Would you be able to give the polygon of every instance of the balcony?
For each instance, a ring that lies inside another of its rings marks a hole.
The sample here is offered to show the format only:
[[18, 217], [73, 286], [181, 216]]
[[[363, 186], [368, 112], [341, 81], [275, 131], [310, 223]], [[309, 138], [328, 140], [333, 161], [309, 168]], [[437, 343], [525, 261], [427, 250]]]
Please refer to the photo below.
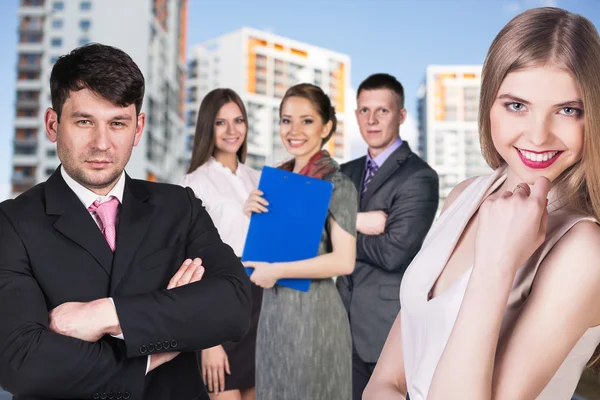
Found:
[[19, 33], [24, 34], [40, 34], [43, 32], [44, 22], [42, 17], [36, 17], [24, 16], [19, 25]]
[[19, 63], [18, 65], [18, 69], [19, 73], [24, 72], [22, 73], [33, 72], [41, 72], [41, 60], [36, 63]]
[[43, 39], [43, 35], [42, 32], [31, 33], [29, 32], [25, 32], [21, 31], [19, 35], [19, 44], [41, 44]]
[[14, 147], [14, 156], [35, 156], [37, 153], [37, 142], [23, 144], [19, 144], [19, 143], [16, 139], [14, 142], [15, 146]]
[[38, 142], [38, 140], [37, 135], [31, 135], [27, 136], [20, 135], [16, 136], [15, 135], [14, 144], [16, 148], [18, 146], [23, 147], [27, 147], [36, 146]]
[[14, 154], [13, 157], [13, 165], [18, 166], [29, 167], [33, 167], [37, 166], [39, 162], [38, 158], [37, 153], [35, 154]]
[[39, 109], [40, 105], [39, 100], [35, 99], [18, 99], [17, 102], [17, 109]]
[[18, 128], [27, 129], [35, 129], [39, 128], [42, 122], [41, 122], [39, 118], [35, 117], [16, 117], [15, 120], [15, 128], [20, 129]]
[[35, 172], [35, 168], [28, 167], [24, 168], [20, 168], [13, 171], [12, 177], [12, 181], [13, 185], [34, 185], [36, 182]]
[[21, 0], [20, 2], [20, 6], [23, 7], [43, 7], [45, 2], [45, 0]]

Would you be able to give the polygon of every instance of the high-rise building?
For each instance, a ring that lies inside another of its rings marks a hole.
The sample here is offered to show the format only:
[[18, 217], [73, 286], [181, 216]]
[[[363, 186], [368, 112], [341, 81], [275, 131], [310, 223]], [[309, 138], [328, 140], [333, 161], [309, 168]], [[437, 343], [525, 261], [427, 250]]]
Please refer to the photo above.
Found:
[[491, 170], [483, 158], [479, 142], [478, 125], [478, 113], [482, 66], [427, 66], [425, 83], [420, 87], [418, 104], [419, 122], [419, 151], [431, 167], [436, 170], [440, 178], [440, 205], [452, 189], [463, 180], [473, 176], [489, 173]]
[[348, 97], [350, 81], [350, 58], [345, 55], [269, 33], [247, 28], [243, 28], [192, 47], [188, 67], [186, 122], [188, 133], [186, 147], [187, 159], [190, 158], [197, 115], [202, 98], [214, 88], [225, 87], [235, 90], [245, 103], [248, 114], [248, 151], [247, 164], [258, 169], [265, 165], [273, 165], [287, 158], [279, 133], [279, 107], [281, 99], [287, 89], [295, 84], [305, 82], [320, 86], [330, 97], [335, 108], [338, 121], [337, 130], [325, 147], [338, 161], [349, 159], [350, 153], [350, 141], [348, 137], [346, 124], [354, 117]]
[[146, 80], [146, 92], [142, 111], [146, 112], [147, 122], [142, 139], [134, 151], [126, 170], [131, 177], [162, 181], [173, 181], [181, 175], [180, 148], [184, 131], [183, 111], [185, 100], [186, 36], [187, 0], [127, 0], [125, 7], [122, 0], [20, 0], [18, 15], [19, 20], [18, 69], [16, 88], [16, 110], [12, 180], [12, 191], [15, 195], [46, 179], [55, 169], [59, 163], [54, 145], [45, 137], [44, 112], [50, 105], [49, 79], [52, 67], [58, 57], [81, 45], [94, 42], [115, 46], [127, 52], [139, 66]]

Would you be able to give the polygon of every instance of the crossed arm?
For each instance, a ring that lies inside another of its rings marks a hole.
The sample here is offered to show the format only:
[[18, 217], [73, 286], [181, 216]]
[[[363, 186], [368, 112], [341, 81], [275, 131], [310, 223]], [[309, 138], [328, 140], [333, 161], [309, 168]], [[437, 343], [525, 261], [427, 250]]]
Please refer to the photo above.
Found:
[[431, 171], [425, 170], [410, 177], [399, 190], [401, 194], [394, 202], [385, 219], [385, 227], [383, 231], [377, 230], [376, 225], [381, 222], [381, 215], [374, 213], [359, 213], [357, 220], [357, 229], [359, 233], [357, 239], [357, 259], [389, 272], [404, 271], [412, 259], [418, 252], [435, 216], [439, 200], [437, 176]]
[[[192, 206], [191, 219], [186, 252], [188, 257], [201, 257], [207, 269], [202, 280], [182, 286], [134, 296], [115, 297], [116, 315], [108, 298], [76, 307], [83, 317], [72, 318], [80, 325], [82, 320], [95, 323], [85, 333], [87, 340], [60, 334], [51, 329], [63, 325], [57, 320], [51, 325], [43, 292], [35, 278], [25, 247], [8, 217], [0, 210], [0, 334], [0, 386], [19, 397], [36, 396], [62, 398], [87, 398], [96, 392], [121, 390], [130, 392], [133, 398], [142, 398], [148, 354], [139, 354], [141, 344], [152, 343], [162, 338], [178, 338], [177, 352], [194, 351], [241, 337], [248, 327], [250, 315], [250, 292], [249, 281], [241, 265], [230, 248], [222, 243], [201, 203], [191, 195]], [[103, 318], [97, 318], [88, 312], [93, 309], [102, 310]], [[106, 335], [124, 333], [125, 341]], [[156, 352], [158, 361], [169, 359]], [[210, 305], [219, 302], [219, 309]], [[53, 319], [60, 315], [55, 311]]]

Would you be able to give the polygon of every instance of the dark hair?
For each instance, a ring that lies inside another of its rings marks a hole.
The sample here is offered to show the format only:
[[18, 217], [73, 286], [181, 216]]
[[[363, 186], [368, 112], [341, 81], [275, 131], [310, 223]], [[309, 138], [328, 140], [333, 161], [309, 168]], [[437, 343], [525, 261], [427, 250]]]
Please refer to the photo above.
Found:
[[[248, 121], [246, 109], [243, 102], [238, 94], [230, 88], [219, 88], [213, 90], [206, 95], [202, 101], [199, 110], [196, 126], [192, 154], [191, 161], [188, 173], [192, 172], [207, 162], [213, 154], [215, 149], [214, 124], [218, 113], [222, 106], [231, 102], [235, 103], [241, 110], [247, 128], [248, 126]], [[240, 162], [244, 163], [246, 158], [247, 150], [247, 131], [242, 145], [238, 151], [237, 156]]]
[[290, 87], [286, 92], [280, 104], [280, 118], [284, 103], [291, 97], [296, 97], [303, 98], [309, 101], [315, 109], [321, 118], [324, 125], [331, 121], [332, 123], [332, 127], [327, 137], [323, 138], [322, 145], [324, 145], [328, 141], [336, 130], [337, 124], [337, 119], [335, 109], [332, 105], [329, 97], [325, 94], [321, 88], [315, 85], [307, 83], [302, 83]]
[[78, 91], [87, 88], [112, 104], [124, 107], [135, 104], [137, 115], [141, 110], [145, 88], [145, 80], [139, 68], [129, 55], [117, 48], [96, 43], [92, 43], [75, 49], [68, 54], [60, 57], [52, 68], [50, 84], [52, 107], [56, 113], [59, 121], [64, 103], [68, 98], [71, 91]]
[[364, 80], [362, 82], [359, 86], [357, 92], [357, 98], [363, 90], [367, 90], [388, 89], [397, 95], [398, 99], [398, 104], [401, 109], [405, 108], [404, 107], [404, 89], [401, 83], [393, 76], [389, 74], [383, 73], [377, 73], [371, 75]]

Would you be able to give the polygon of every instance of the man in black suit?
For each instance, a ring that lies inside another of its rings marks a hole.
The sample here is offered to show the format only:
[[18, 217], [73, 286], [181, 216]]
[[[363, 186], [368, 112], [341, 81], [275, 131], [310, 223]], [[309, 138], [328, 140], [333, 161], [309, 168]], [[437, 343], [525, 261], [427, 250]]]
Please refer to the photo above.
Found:
[[52, 106], [45, 114], [46, 132], [51, 142], [56, 142], [61, 165], [50, 178], [14, 199], [0, 203], [0, 385], [21, 400], [61, 399], [94, 399], [181, 400], [208, 399], [198, 368], [195, 351], [241, 338], [249, 325], [251, 304], [249, 279], [232, 249], [222, 242], [208, 214], [189, 188], [132, 179], [123, 172], [134, 146], [140, 141], [146, 117], [140, 112], [144, 93], [144, 77], [129, 55], [113, 47], [93, 44], [76, 49], [56, 62], [50, 78]]
[[356, 115], [361, 133], [368, 146], [368, 154], [341, 166], [341, 171], [351, 178], [359, 193], [359, 208], [357, 218], [357, 259], [353, 274], [336, 279], [338, 288], [349, 315], [353, 341], [353, 400], [360, 400], [378, 359], [389, 331], [400, 309], [399, 290], [403, 273], [419, 250], [435, 216], [439, 200], [439, 181], [436, 172], [425, 162], [412, 152], [407, 142], [400, 140], [400, 128], [406, 117], [403, 86], [392, 76], [387, 74], [374, 74], [361, 83], [358, 89]]

